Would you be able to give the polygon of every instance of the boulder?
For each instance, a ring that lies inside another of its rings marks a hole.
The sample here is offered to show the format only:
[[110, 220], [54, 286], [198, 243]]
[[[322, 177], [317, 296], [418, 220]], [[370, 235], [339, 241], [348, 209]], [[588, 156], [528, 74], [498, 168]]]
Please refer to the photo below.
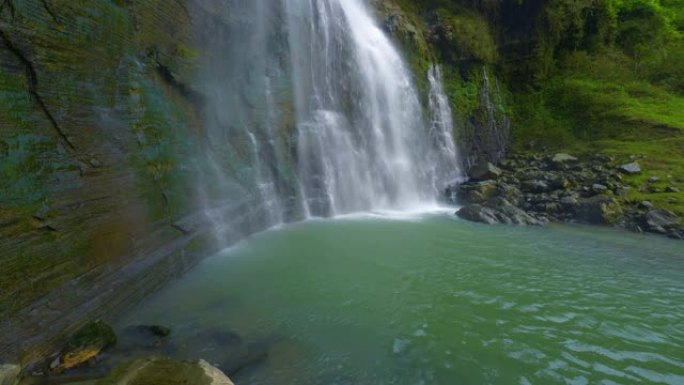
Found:
[[672, 193], [677, 193], [681, 191], [677, 188], [672, 186], [668, 186], [665, 188], [665, 192]]
[[71, 338], [67, 344], [50, 364], [50, 370], [54, 373], [60, 373], [66, 370], [77, 366], [88, 361], [98, 355], [104, 349], [115, 344], [118, 339], [111, 326], [100, 320], [98, 320], [89, 324], [82, 328]]
[[19, 383], [19, 377], [21, 369], [18, 365], [8, 364], [0, 364], [0, 385], [15, 385]]
[[460, 203], [471, 204], [476, 203], [480, 204], [485, 202], [496, 193], [497, 182], [490, 180], [485, 181], [464, 183], [458, 187], [457, 195], [457, 199]]
[[96, 385], [141, 385], [145, 384], [154, 385], [158, 384], [171, 385], [234, 385], [232, 381], [220, 370], [203, 360], [197, 361], [180, 361], [158, 357], [155, 358], [136, 360], [115, 370], [107, 377], [98, 381]]
[[460, 218], [470, 221], [488, 224], [497, 224], [501, 223], [497, 217], [495, 211], [487, 207], [485, 207], [479, 204], [472, 204], [463, 207], [455, 214]]
[[657, 176], [653, 176], [649, 177], [647, 181], [649, 182], [647, 183], [655, 183], [660, 181], [660, 178], [656, 177]]
[[677, 227], [679, 223], [680, 219], [673, 213], [669, 211], [656, 209], [653, 209], [648, 211], [644, 217], [647, 228], [651, 231], [662, 233], [665, 233], [667, 229], [671, 229]]
[[470, 170], [469, 174], [471, 179], [477, 181], [491, 180], [495, 180], [499, 178], [502, 174], [502, 170], [497, 167], [489, 162], [482, 162], [477, 164]]
[[599, 195], [589, 198], [580, 199], [573, 209], [573, 218], [580, 222], [592, 224], [613, 224], [619, 221], [623, 215], [621, 207], [615, 199], [604, 195]]
[[641, 168], [637, 162], [632, 162], [630, 163], [621, 165], [618, 169], [620, 171], [627, 174], [637, 174], [641, 172]]
[[564, 190], [570, 187], [570, 181], [563, 175], [559, 173], [554, 173], [549, 175], [548, 182], [547, 182], [551, 188], [555, 189]]

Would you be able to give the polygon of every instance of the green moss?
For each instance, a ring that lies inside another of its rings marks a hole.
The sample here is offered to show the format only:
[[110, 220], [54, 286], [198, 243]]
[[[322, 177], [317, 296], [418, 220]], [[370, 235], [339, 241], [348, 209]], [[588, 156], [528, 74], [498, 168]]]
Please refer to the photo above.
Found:
[[496, 61], [498, 54], [497, 47], [491, 30], [490, 25], [484, 17], [475, 12], [464, 9], [459, 9], [456, 11], [449, 10], [445, 8], [440, 8], [436, 10], [441, 26], [443, 37], [448, 43], [448, 51], [452, 55], [451, 59], [457, 61], [474, 59], [482, 63], [486, 63], [490, 64]]
[[117, 336], [111, 326], [100, 320], [97, 320], [81, 328], [69, 341], [67, 345], [67, 349], [77, 349], [95, 347], [99, 350], [99, 349], [116, 344], [117, 340]]
[[[631, 202], [651, 201], [657, 207], [671, 210], [680, 216], [684, 216], [684, 134], [683, 136], [649, 140], [649, 139], [630, 141], [609, 139], [589, 142], [579, 141], [568, 147], [568, 151], [579, 153], [603, 153], [611, 155], [617, 158], [617, 163], [625, 163], [634, 161], [635, 156], [642, 169], [641, 173], [634, 175], [623, 175], [624, 182], [632, 187], [625, 198]], [[666, 186], [679, 188], [680, 192], [665, 193]], [[658, 177], [660, 181], [655, 183], [649, 183], [647, 179], [653, 176]], [[653, 193], [652, 188], [658, 189]]]

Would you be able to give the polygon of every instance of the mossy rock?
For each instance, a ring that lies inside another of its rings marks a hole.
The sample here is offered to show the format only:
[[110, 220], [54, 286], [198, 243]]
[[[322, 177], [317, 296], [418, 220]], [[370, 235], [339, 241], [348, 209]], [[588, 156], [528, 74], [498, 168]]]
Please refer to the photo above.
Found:
[[0, 385], [14, 385], [18, 384], [20, 371], [22, 371], [18, 365], [4, 364], [0, 364]]
[[51, 372], [60, 373], [66, 370], [77, 366], [88, 361], [98, 355], [104, 349], [117, 343], [117, 337], [112, 327], [100, 320], [97, 320], [80, 329], [69, 341], [57, 358], [51, 365]]

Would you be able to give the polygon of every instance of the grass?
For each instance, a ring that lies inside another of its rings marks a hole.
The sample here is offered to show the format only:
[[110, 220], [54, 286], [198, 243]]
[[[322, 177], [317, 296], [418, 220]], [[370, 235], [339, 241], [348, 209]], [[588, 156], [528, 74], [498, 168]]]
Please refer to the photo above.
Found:
[[[624, 176], [624, 182], [631, 187], [626, 199], [632, 202], [650, 201], [658, 208], [667, 209], [684, 218], [684, 132], [682, 136], [650, 140], [627, 141], [610, 139], [583, 143], [579, 141], [567, 149], [576, 153], [602, 153], [614, 156], [619, 163], [628, 162], [635, 160], [640, 164], [642, 170], [640, 174]], [[679, 188], [681, 192], [675, 193], [669, 193], [663, 192], [667, 186]], [[660, 181], [649, 184], [648, 179], [653, 176], [658, 177]], [[659, 192], [651, 192], [648, 188], [656, 188]]]
[[[620, 81], [616, 79], [581, 77], [574, 74], [561, 74], [540, 90], [516, 95], [515, 113], [517, 118], [514, 133], [517, 151], [560, 151], [578, 154], [604, 153], [613, 156], [618, 164], [637, 160], [643, 171], [636, 175], [626, 175], [623, 182], [631, 187], [625, 199], [631, 202], [650, 201], [658, 208], [669, 209], [684, 219], [684, 180], [684, 97], [653, 85], [647, 82], [631, 79]], [[681, 192], [664, 193], [667, 186], [677, 187]], [[659, 182], [649, 183], [648, 179], [653, 176], [659, 178]]]

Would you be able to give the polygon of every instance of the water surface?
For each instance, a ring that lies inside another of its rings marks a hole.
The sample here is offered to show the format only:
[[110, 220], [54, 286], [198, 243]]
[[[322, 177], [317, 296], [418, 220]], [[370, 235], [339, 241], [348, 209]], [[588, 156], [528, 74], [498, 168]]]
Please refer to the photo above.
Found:
[[[682, 242], [591, 227], [550, 226], [546, 228], [487, 226], [460, 221], [444, 214], [398, 220], [379, 217], [357, 217], [327, 221], [311, 221], [260, 234], [204, 262], [186, 276], [155, 295], [126, 318], [121, 323], [161, 323], [173, 327], [175, 339], [207, 329], [233, 331], [250, 341], [270, 341], [269, 356], [258, 364], [240, 371], [234, 378], [237, 384], [634, 384], [684, 384], [684, 254]], [[219, 363], [225, 358], [221, 349], [189, 346], [186, 352]]]

